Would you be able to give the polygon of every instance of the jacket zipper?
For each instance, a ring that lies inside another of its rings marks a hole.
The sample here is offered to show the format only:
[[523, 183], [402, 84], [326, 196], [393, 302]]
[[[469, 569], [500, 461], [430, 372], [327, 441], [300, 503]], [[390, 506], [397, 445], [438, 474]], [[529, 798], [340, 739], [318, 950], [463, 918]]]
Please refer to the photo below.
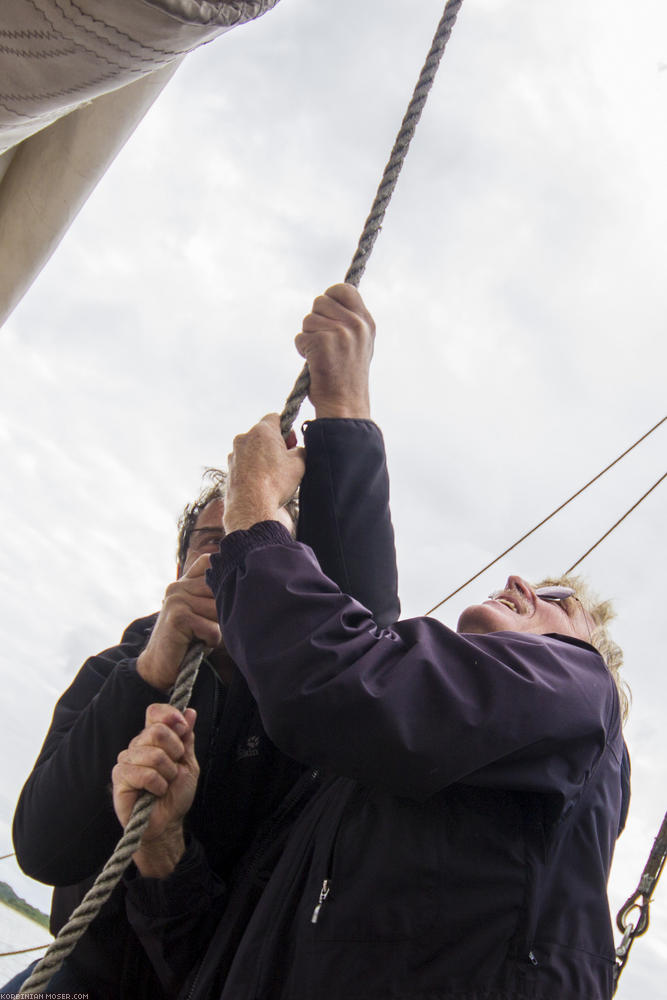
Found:
[[[335, 871], [334, 863], [338, 839], [348, 807], [359, 787], [355, 785], [349, 791], [347, 795], [343, 797], [343, 802], [335, 816], [335, 826], [329, 850], [325, 877], [324, 877], [319, 891], [319, 895], [311, 916], [311, 924], [317, 924], [323, 907], [330, 895]], [[361, 801], [367, 797], [369, 791], [365, 791]]]
[[315, 924], [318, 922], [320, 911], [329, 894], [330, 888], [330, 879], [326, 878], [323, 881], [319, 896], [319, 900], [314, 909], [311, 919], [311, 923]]

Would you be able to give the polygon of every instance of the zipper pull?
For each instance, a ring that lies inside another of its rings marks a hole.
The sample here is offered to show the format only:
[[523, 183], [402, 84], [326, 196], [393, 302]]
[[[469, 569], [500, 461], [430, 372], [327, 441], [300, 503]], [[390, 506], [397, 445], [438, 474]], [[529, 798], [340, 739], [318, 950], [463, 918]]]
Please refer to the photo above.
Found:
[[311, 919], [311, 923], [316, 924], [318, 921], [321, 909], [330, 891], [330, 883], [329, 879], [324, 879], [320, 893], [318, 902], [313, 911]]

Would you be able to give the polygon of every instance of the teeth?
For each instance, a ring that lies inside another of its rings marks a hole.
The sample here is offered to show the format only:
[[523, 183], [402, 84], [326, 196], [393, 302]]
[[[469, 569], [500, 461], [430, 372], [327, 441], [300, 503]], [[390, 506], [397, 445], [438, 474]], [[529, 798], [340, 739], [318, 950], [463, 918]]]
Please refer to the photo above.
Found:
[[509, 608], [516, 613], [517, 612], [517, 608], [514, 603], [507, 599], [503, 598], [496, 598], [497, 601], [505, 605]]

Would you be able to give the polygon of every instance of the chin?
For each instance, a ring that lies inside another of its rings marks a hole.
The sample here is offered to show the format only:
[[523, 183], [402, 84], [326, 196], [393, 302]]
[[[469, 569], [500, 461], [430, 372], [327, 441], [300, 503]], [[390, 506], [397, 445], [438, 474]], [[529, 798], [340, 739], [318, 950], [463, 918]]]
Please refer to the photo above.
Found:
[[498, 614], [496, 609], [484, 604], [470, 606], [465, 609], [460, 616], [457, 625], [457, 631], [461, 633], [478, 634], [485, 634], [490, 632], [507, 630], [508, 626]]

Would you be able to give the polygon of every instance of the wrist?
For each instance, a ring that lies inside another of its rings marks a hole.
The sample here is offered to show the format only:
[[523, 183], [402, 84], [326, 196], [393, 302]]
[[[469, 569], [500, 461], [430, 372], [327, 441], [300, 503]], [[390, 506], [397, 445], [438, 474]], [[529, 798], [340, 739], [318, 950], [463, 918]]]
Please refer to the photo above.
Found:
[[185, 841], [182, 823], [146, 844], [142, 844], [133, 857], [134, 862], [142, 877], [149, 878], [165, 878], [172, 874], [185, 852]]
[[314, 405], [316, 419], [362, 419], [367, 420], [371, 419], [370, 404], [368, 400], [360, 400], [353, 403], [345, 403], [327, 402]]
[[150, 650], [146, 647], [139, 655], [136, 661], [136, 669], [141, 678], [152, 687], [163, 693], [167, 693], [173, 685], [174, 680], [156, 667], [154, 658], [151, 654]]
[[257, 498], [247, 497], [248, 498], [230, 499], [226, 503], [223, 521], [226, 534], [239, 530], [247, 530], [259, 522], [270, 520], [278, 520], [278, 512], [279, 506], [275, 503]]

